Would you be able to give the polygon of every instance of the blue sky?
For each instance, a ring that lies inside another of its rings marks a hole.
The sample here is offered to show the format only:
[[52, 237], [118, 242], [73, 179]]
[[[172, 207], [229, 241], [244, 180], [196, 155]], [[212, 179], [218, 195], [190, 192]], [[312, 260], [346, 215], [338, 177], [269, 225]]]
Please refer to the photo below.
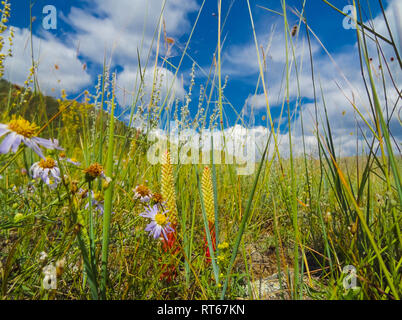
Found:
[[[66, 89], [69, 97], [73, 97], [87, 88], [92, 93], [101, 72], [105, 53], [112, 72], [116, 72], [119, 90], [118, 101], [121, 109], [130, 102], [128, 91], [132, 91], [138, 66], [137, 53], [143, 40], [140, 63], [144, 65], [149, 50], [152, 63], [156, 54], [156, 46], [150, 47], [163, 0], [127, 0], [109, 1], [105, 0], [83, 1], [38, 0], [33, 2], [32, 13], [36, 18], [33, 24], [35, 59], [39, 62], [38, 75], [41, 88], [45, 94], [59, 96], [61, 89]], [[356, 46], [356, 32], [352, 29], [346, 30], [343, 26], [344, 17], [320, 0], [306, 0], [305, 14], [310, 27], [332, 56], [330, 59], [317, 40], [312, 36], [313, 55], [317, 76], [321, 81], [328, 99], [331, 119], [343, 142], [355, 125], [352, 115], [353, 111], [346, 97], [363, 96]], [[222, 36], [225, 40], [222, 52], [222, 79], [229, 78], [224, 93], [237, 112], [225, 104], [225, 127], [230, 128], [236, 124], [236, 112], [241, 113], [248, 127], [266, 126], [266, 108], [261, 86], [254, 95], [259, 73], [256, 52], [247, 4], [244, 0], [225, 1], [221, 2], [223, 18], [230, 11]], [[257, 0], [250, 2], [259, 44], [266, 49], [267, 69], [265, 75], [272, 115], [275, 121], [279, 119], [284, 90], [283, 76], [284, 68], [284, 37], [282, 17], [260, 7], [282, 12], [280, 0]], [[190, 111], [193, 116], [197, 113], [199, 87], [207, 82], [204, 73], [209, 71], [217, 41], [217, 1], [206, 0], [187, 52], [199, 64], [195, 71], [195, 83]], [[181, 55], [199, 11], [202, 0], [167, 0], [164, 12], [167, 36], [173, 38], [175, 42], [171, 50], [168, 61], [177, 66]], [[6, 62], [6, 78], [21, 85], [27, 76], [30, 62], [29, 35], [29, 1], [11, 0], [12, 14], [9, 24], [17, 29], [14, 47], [14, 57]], [[308, 50], [304, 25], [294, 39], [296, 48], [296, 60], [301, 71], [299, 75], [300, 79], [302, 109], [311, 114], [313, 98]], [[185, 56], [174, 87], [177, 97], [183, 98], [189, 86], [192, 60]], [[363, 1], [363, 20], [367, 23], [373, 18], [380, 33], [386, 32], [380, 13], [378, 1]], [[45, 30], [42, 26], [44, 5], [54, 5], [57, 10], [57, 30]], [[299, 0], [287, 0], [289, 25], [298, 24], [298, 18], [290, 9], [301, 11], [303, 2]], [[293, 69], [291, 76], [291, 106], [293, 111], [296, 106], [297, 95], [296, 76]], [[396, 12], [401, 13], [402, 9], [397, 0], [384, 1], [387, 12], [394, 17]], [[333, 4], [341, 10], [350, 4], [350, 0], [331, 0]], [[174, 68], [164, 65], [165, 79], [172, 79]], [[393, 54], [392, 47], [384, 45], [385, 59], [390, 59]], [[365, 99], [361, 97], [361, 108], [367, 108]], [[144, 20], [147, 29], [143, 37]], [[378, 61], [374, 55], [373, 68]], [[312, 126], [312, 121], [307, 120], [306, 125]], [[347, 110], [349, 117], [341, 116]], [[340, 92], [338, 86], [343, 87], [344, 93]], [[300, 129], [295, 128], [296, 136]], [[161, 54], [166, 53], [162, 47]]]

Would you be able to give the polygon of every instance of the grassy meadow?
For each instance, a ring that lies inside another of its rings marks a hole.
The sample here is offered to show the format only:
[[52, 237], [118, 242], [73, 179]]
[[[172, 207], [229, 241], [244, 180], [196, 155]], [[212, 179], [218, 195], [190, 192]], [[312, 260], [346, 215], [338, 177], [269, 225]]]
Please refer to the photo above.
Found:
[[[160, 163], [150, 164], [147, 154], [154, 142], [148, 137], [152, 129], [166, 129], [170, 119], [179, 122], [178, 130], [198, 132], [224, 131], [226, 122], [225, 75], [221, 72], [222, 38], [219, 31], [216, 48], [211, 48], [211, 67], [206, 83], [190, 83], [184, 100], [171, 99], [158, 82], [156, 65], [168, 68], [178, 77], [180, 65], [173, 65], [158, 51], [146, 61], [140, 60], [132, 103], [125, 111], [129, 116], [125, 121], [116, 116], [118, 111], [116, 76], [106, 60], [96, 86], [68, 98], [63, 90], [57, 99], [42, 94], [36, 71], [39, 61], [34, 61], [24, 86], [13, 84], [3, 79], [0, 83], [0, 294], [1, 300], [104, 299], [348, 299], [398, 300], [402, 297], [402, 247], [401, 220], [402, 190], [400, 176], [401, 154], [388, 125], [399, 113], [401, 92], [397, 82], [391, 89], [375, 82], [367, 47], [374, 46], [383, 65], [379, 73], [392, 78], [401, 72], [401, 60], [395, 48], [393, 69], [381, 55], [384, 36], [396, 48], [393, 34], [378, 34], [369, 25], [355, 30], [358, 50], [370, 113], [362, 112], [363, 107], [350, 101], [359, 119], [355, 129], [364, 139], [364, 145], [352, 134], [359, 151], [353, 156], [339, 157], [325, 104], [316, 104], [317, 112], [314, 117], [316, 152], [294, 153], [291, 131], [297, 121], [301, 127], [308, 114], [298, 117], [290, 111], [289, 92], [283, 98], [282, 111], [284, 124], [278, 125], [271, 115], [264, 75], [267, 54], [254, 36], [260, 72], [256, 87], [266, 98], [266, 139], [258, 148], [251, 175], [237, 175], [237, 163], [215, 163], [218, 155], [224, 160], [230, 157], [223, 146], [208, 154], [209, 163], [182, 163], [172, 160], [172, 150], [182, 150], [186, 144], [167, 141], [168, 150], [159, 150]], [[284, 10], [276, 14], [283, 20], [285, 41], [287, 62], [282, 87], [287, 88], [298, 79], [290, 79], [288, 69], [298, 69], [294, 43], [299, 29], [305, 31], [309, 46], [315, 37], [302, 13], [291, 11], [282, 0]], [[12, 41], [12, 32], [7, 24], [9, 14], [16, 14], [5, 0], [2, 4], [1, 48]], [[174, 45], [174, 40], [165, 35], [162, 12], [155, 32], [153, 47], [168, 47]], [[396, 105], [385, 107], [379, 93], [391, 91], [399, 97]], [[315, 93], [325, 101], [317, 70], [311, 67]], [[152, 88], [146, 91], [143, 87], [145, 68], [155, 74]], [[269, 293], [255, 290], [263, 279], [274, 279]], [[227, 21], [218, 0], [217, 31]], [[190, 118], [189, 105], [191, 98], [198, 104], [198, 115]], [[4, 62], [12, 52], [2, 50], [0, 69], [4, 76]], [[278, 138], [281, 133], [287, 140], [288, 149], [284, 153]], [[296, 25], [287, 23], [290, 15], [299, 20]], [[253, 16], [250, 10], [243, 17], [253, 23]], [[360, 2], [354, 0], [359, 19]], [[353, 266], [352, 274], [345, 271], [346, 266]], [[203, 89], [198, 98], [196, 92], [201, 84]], [[333, 9], [334, 16], [343, 14]], [[214, 147], [214, 139], [206, 142]], [[238, 123], [243, 123], [239, 112]]]

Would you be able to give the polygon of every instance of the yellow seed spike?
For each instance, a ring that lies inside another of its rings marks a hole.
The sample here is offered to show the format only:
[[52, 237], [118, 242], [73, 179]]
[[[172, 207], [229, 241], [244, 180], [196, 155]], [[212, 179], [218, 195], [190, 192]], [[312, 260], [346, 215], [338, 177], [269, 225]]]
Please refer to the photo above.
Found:
[[169, 150], [163, 154], [162, 163], [161, 187], [161, 191], [164, 201], [166, 201], [167, 209], [169, 210], [167, 214], [169, 218], [169, 220], [173, 225], [177, 223], [177, 219], [178, 215], [176, 203], [176, 197], [174, 185], [173, 171], [172, 168]]
[[213, 191], [211, 173], [209, 168], [205, 167], [203, 171], [201, 184], [202, 190], [203, 200], [206, 212], [207, 218], [210, 223], [214, 223], [215, 221], [214, 199], [213, 195]]

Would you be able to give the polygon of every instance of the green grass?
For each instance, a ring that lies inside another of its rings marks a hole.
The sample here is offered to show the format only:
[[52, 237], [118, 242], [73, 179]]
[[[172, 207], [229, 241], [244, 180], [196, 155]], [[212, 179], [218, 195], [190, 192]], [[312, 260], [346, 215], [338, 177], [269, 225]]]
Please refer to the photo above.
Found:
[[[162, 249], [162, 241], [154, 239], [144, 230], [148, 221], [139, 215], [146, 206], [133, 196], [136, 185], [147, 185], [153, 193], [161, 193], [161, 164], [151, 165], [147, 159], [147, 153], [152, 143], [147, 130], [138, 130], [120, 121], [116, 116], [115, 75], [107, 76], [108, 67], [105, 62], [97, 98], [100, 105], [109, 108], [107, 112], [95, 107], [95, 97], [84, 100], [85, 92], [70, 100], [55, 100], [25, 87], [17, 87], [4, 80], [0, 81], [0, 123], [7, 123], [15, 116], [22, 116], [40, 127], [37, 134], [45, 138], [57, 138], [67, 157], [77, 158], [81, 163], [78, 167], [65, 161], [60, 151], [48, 151], [47, 155], [56, 160], [61, 172], [62, 180], [54, 190], [30, 175], [30, 167], [40, 159], [31, 149], [21, 146], [17, 152], [0, 155], [0, 299], [217, 299], [254, 298], [249, 293], [254, 280], [279, 272], [281, 298], [304, 299], [400, 299], [402, 289], [402, 257], [401, 216], [402, 192], [400, 178], [401, 158], [392, 147], [388, 123], [393, 115], [385, 114], [377, 93], [385, 88], [378, 88], [373, 78], [367, 53], [367, 41], [373, 41], [380, 48], [379, 38], [385, 38], [395, 48], [392, 36], [378, 34], [368, 26], [357, 30], [356, 35], [362, 70], [367, 78], [367, 93], [372, 99], [371, 114], [365, 117], [357, 105], [352, 105], [365, 127], [355, 127], [366, 140], [365, 154], [341, 159], [337, 154], [323, 91], [311, 52], [311, 41], [317, 38], [302, 12], [298, 14], [298, 29], [305, 28], [307, 37], [316, 111], [314, 126], [318, 153], [315, 157], [305, 151], [301, 156], [294, 156], [291, 131], [299, 120], [304, 131], [303, 114], [296, 121], [289, 107], [289, 89], [291, 81], [296, 81], [300, 89], [299, 79], [289, 79], [293, 68], [298, 75], [301, 70], [295, 55], [295, 40], [287, 16], [293, 14], [282, 0], [283, 12], [274, 12], [283, 19], [286, 50], [286, 64], [282, 110], [286, 114], [289, 143], [288, 156], [281, 154], [279, 146], [279, 125], [276, 129], [271, 114], [264, 74], [265, 56], [255, 34], [253, 14], [248, 0], [248, 14], [258, 55], [259, 75], [255, 91], [264, 93], [266, 102], [268, 137], [252, 175], [236, 176], [236, 164], [217, 164], [216, 154], [210, 154], [212, 174], [217, 245], [228, 244], [227, 248], [221, 246], [214, 252], [203, 201], [200, 177], [204, 164], [173, 164], [173, 177], [178, 209], [177, 239], [172, 251]], [[221, 31], [227, 19], [218, 0], [218, 41], [213, 62], [199, 102], [200, 111], [195, 120], [188, 117], [188, 102], [178, 104], [161, 95], [161, 86], [155, 80], [144, 113], [137, 108], [143, 92], [143, 71], [156, 65], [172, 68], [178, 76], [183, 58], [188, 57], [187, 49], [203, 8], [202, 4], [178, 65], [174, 67], [166, 57], [157, 56], [154, 62], [140, 61], [134, 102], [129, 108], [130, 122], [142, 118], [148, 129], [164, 126], [165, 121], [179, 117], [182, 122], [179, 130], [194, 129], [205, 133], [214, 128], [224, 129], [226, 101], [221, 71], [221, 58], [224, 47]], [[57, 290], [46, 290], [43, 285], [43, 267], [58, 262]], [[347, 264], [356, 267], [358, 289], [345, 289], [343, 285], [346, 275], [342, 270]], [[96, 161], [104, 166], [107, 179], [88, 179], [83, 171]], [[268, 274], [258, 272], [261, 263], [253, 259], [253, 250], [264, 256], [275, 269]], [[154, 32], [154, 46], [165, 45], [162, 22]], [[93, 198], [103, 202], [104, 210], [101, 215], [92, 202]], [[173, 280], [169, 281], [163, 275], [167, 267], [175, 270]], [[207, 245], [211, 253], [212, 263], [206, 263], [205, 250]], [[322, 97], [323, 105], [317, 104], [318, 97]], [[180, 150], [186, 146], [171, 144]], [[237, 123], [244, 123], [239, 113]], [[39, 259], [43, 251], [48, 258]], [[357, 1], [357, 12], [362, 11]], [[64, 268], [59, 267], [64, 258]], [[218, 143], [211, 139], [211, 145]]]

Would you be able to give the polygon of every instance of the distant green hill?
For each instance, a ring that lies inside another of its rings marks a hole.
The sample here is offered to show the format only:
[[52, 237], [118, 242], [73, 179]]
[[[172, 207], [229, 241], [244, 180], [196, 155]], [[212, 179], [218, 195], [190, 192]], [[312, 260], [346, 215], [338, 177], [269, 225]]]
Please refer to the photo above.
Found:
[[[13, 84], [4, 79], [0, 79], [0, 121], [7, 117], [14, 115], [23, 117], [26, 119], [39, 125], [43, 125], [53, 116], [59, 111], [60, 105], [59, 101], [53, 97], [44, 95], [40, 93], [27, 92], [23, 99], [21, 95], [25, 91], [23, 87]], [[68, 134], [74, 135], [82, 132], [82, 121], [83, 117], [88, 117], [93, 109], [93, 105], [86, 104], [71, 100], [61, 101], [64, 106], [73, 105], [50, 124], [48, 130], [52, 131], [52, 136], [56, 136], [63, 134], [63, 130], [69, 131]], [[128, 129], [125, 123], [116, 119], [115, 123], [116, 131], [121, 132]], [[105, 111], [102, 112], [104, 121], [110, 115]], [[100, 115], [98, 110], [96, 116], [98, 120]], [[22, 104], [21, 100], [26, 100]]]
[[17, 101], [18, 95], [17, 97], [18, 92], [22, 92], [23, 88], [17, 85], [13, 84], [6, 80], [0, 78], [0, 109], [3, 114], [6, 110], [11, 114], [18, 114], [32, 120], [38, 116], [42, 116], [46, 115], [50, 116], [54, 114], [58, 111], [59, 105], [58, 101], [54, 98], [49, 96], [45, 96], [39, 93], [35, 94], [31, 93], [27, 94], [25, 98], [28, 102], [19, 107], [14, 107], [11, 105], [14, 101], [18, 105]]

